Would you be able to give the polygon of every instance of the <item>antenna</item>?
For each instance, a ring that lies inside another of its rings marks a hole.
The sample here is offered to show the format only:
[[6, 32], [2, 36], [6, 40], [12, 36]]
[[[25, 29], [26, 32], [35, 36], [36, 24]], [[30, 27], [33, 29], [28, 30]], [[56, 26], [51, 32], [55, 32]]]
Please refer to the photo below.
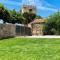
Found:
[[33, 13], [36, 13], [36, 7], [35, 0], [22, 0], [22, 13], [26, 12], [31, 10]]
[[35, 0], [22, 0], [22, 5], [31, 5], [35, 6]]

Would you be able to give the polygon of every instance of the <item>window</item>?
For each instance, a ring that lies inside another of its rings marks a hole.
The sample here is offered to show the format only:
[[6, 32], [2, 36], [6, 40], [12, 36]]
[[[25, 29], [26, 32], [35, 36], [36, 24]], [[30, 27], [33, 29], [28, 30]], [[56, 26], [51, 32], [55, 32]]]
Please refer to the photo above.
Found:
[[32, 9], [29, 9], [29, 12], [32, 12]]

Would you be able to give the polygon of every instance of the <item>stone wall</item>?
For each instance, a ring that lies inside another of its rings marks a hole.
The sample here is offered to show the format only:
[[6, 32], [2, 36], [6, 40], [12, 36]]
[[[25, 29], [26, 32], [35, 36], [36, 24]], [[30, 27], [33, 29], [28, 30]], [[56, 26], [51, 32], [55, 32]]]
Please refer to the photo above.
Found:
[[30, 28], [26, 26], [21, 26], [13, 24], [0, 24], [0, 38], [4, 38], [17, 36], [31, 36], [31, 28]]
[[43, 33], [44, 23], [36, 23], [32, 25], [32, 35], [43, 35]]
[[26, 26], [22, 26], [16, 25], [16, 36], [31, 36], [32, 35], [31, 30], [32, 29]]
[[0, 38], [12, 37], [15, 36], [15, 25], [11, 24], [0, 24]]

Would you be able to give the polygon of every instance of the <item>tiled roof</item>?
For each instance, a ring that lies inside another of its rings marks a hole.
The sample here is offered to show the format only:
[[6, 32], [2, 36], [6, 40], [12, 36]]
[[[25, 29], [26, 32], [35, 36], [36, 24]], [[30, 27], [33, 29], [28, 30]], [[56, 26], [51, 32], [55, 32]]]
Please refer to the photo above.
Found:
[[35, 20], [31, 22], [31, 24], [34, 23], [45, 23], [45, 20], [43, 19], [35, 19]]

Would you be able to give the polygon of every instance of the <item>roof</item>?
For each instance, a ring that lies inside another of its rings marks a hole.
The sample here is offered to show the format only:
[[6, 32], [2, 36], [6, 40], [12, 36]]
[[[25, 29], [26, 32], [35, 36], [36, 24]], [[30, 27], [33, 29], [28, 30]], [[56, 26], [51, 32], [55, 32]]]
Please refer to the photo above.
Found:
[[34, 8], [35, 9], [37, 7], [30, 5], [23, 5], [23, 7], [25, 7], [29, 9]]
[[37, 23], [45, 23], [45, 20], [43, 19], [35, 19], [35, 20], [30, 23], [30, 24]]

